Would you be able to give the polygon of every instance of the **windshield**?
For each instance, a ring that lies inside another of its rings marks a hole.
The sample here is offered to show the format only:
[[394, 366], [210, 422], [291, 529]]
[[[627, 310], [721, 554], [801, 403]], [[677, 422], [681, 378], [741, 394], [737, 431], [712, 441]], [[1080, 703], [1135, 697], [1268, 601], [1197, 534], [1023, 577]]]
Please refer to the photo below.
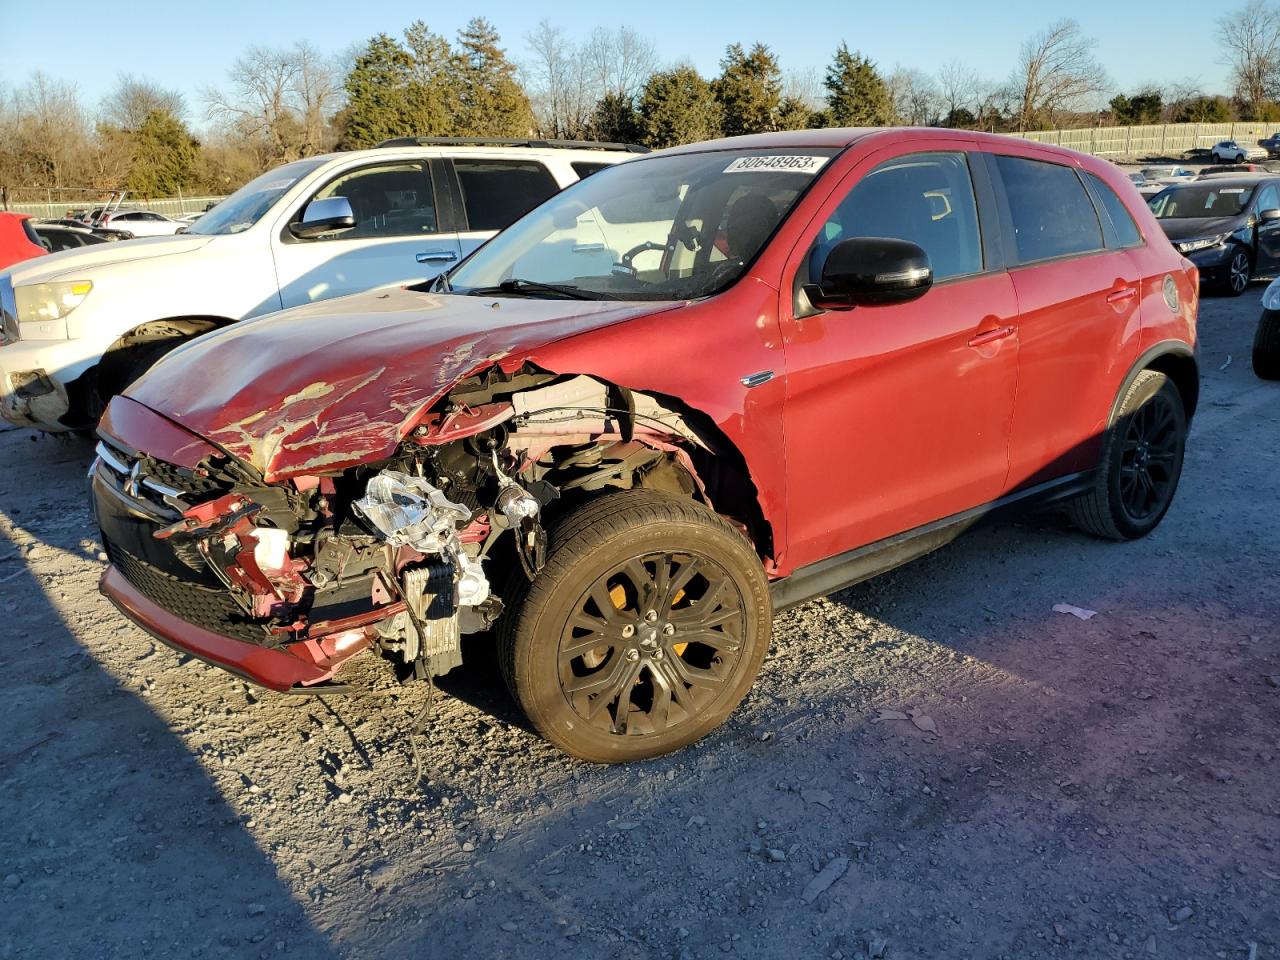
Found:
[[1190, 219], [1230, 217], [1239, 215], [1246, 209], [1255, 187], [1250, 186], [1215, 186], [1206, 183], [1174, 188], [1164, 191], [1152, 199], [1149, 204], [1157, 219]]
[[273, 206], [277, 199], [301, 179], [324, 163], [325, 159], [309, 159], [294, 162], [268, 171], [239, 189], [202, 216], [187, 229], [187, 234], [202, 235], [222, 235], [238, 233], [251, 227]]
[[660, 156], [618, 164], [597, 173], [552, 198], [490, 241], [447, 277], [454, 293], [498, 293], [633, 300], [682, 300], [709, 296], [736, 281], [837, 149], [745, 150]]

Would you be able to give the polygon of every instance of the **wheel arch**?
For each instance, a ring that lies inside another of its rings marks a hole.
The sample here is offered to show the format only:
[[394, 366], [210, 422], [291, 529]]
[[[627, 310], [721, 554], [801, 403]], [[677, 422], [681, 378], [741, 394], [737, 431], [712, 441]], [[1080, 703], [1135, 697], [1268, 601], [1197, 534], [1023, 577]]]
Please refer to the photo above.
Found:
[[1108, 418], [1108, 425], [1114, 424], [1123, 397], [1138, 375], [1145, 370], [1152, 370], [1165, 374], [1174, 383], [1182, 399], [1188, 423], [1190, 423], [1198, 407], [1200, 387], [1198, 362], [1194, 351], [1187, 343], [1171, 340], [1156, 344], [1144, 351], [1131, 367], [1122, 381], [1115, 395]]

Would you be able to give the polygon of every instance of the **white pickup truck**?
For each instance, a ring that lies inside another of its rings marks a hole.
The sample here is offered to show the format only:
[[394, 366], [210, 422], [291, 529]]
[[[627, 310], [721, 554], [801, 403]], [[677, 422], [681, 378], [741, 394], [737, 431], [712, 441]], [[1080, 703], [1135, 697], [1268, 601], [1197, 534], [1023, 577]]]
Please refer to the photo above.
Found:
[[0, 417], [15, 424], [53, 432], [92, 427], [107, 401], [180, 342], [226, 324], [302, 304], [380, 287], [428, 280], [456, 263], [494, 234], [561, 189], [602, 168], [644, 151], [627, 145], [558, 141], [427, 139], [404, 138], [371, 149], [303, 159], [269, 171], [235, 192], [179, 235], [139, 239], [72, 250], [17, 264], [0, 276]]

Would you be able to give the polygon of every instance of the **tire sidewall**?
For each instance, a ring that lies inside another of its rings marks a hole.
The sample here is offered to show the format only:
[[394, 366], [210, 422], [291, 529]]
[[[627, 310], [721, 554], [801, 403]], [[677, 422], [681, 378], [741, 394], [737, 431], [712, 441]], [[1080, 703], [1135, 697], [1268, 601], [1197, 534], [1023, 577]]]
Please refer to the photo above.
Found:
[[[586, 760], [608, 763], [642, 759], [668, 753], [697, 740], [723, 722], [752, 686], [768, 647], [771, 627], [771, 609], [767, 582], [759, 560], [744, 542], [701, 523], [673, 521], [658, 525], [637, 523], [577, 554], [572, 539], [560, 549], [571, 554], [567, 564], [558, 565], [544, 591], [529, 591], [515, 625], [513, 664], [517, 699], [538, 732], [563, 750]], [[574, 711], [562, 691], [559, 678], [559, 644], [564, 625], [577, 608], [584, 591], [603, 572], [631, 558], [662, 550], [703, 556], [719, 564], [737, 585], [746, 614], [742, 650], [733, 681], [703, 715], [663, 734], [616, 736], [591, 727]]]
[[[1109, 508], [1116, 525], [1127, 539], [1137, 539], [1149, 533], [1160, 523], [1175, 498], [1184, 461], [1187, 432], [1186, 418], [1181, 396], [1173, 382], [1164, 374], [1153, 371], [1145, 371], [1128, 388], [1111, 427], [1107, 448], [1107, 459], [1105, 465]], [[1171, 402], [1180, 436], [1173, 472], [1173, 486], [1165, 503], [1157, 512], [1141, 520], [1134, 520], [1124, 507], [1120, 483], [1123, 452], [1125, 418], [1162, 392]]]

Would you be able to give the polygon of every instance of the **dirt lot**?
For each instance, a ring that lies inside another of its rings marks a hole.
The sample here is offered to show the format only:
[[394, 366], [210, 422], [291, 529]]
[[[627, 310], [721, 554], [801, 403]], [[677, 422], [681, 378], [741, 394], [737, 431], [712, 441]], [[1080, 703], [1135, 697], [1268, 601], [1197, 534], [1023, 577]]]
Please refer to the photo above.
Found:
[[[567, 761], [522, 728], [482, 649], [448, 679], [422, 746], [424, 785], [417, 789], [406, 729], [424, 702], [424, 688], [359, 699], [274, 696], [165, 649], [125, 623], [94, 590], [102, 565], [84, 495], [90, 447], [0, 433], [0, 603], [8, 628], [0, 772], [0, 957], [530, 957], [1139, 958], [1280, 957], [1280, 555], [1276, 473], [1280, 465], [1280, 386], [1254, 379], [1248, 354], [1261, 288], [1237, 300], [1206, 300], [1202, 312], [1204, 392], [1176, 505], [1154, 537], [1127, 546], [1093, 542], [1052, 517], [990, 526], [893, 575], [782, 615], [759, 686], [728, 724], [697, 747], [653, 763], [608, 769]], [[1051, 611], [1061, 601], [1099, 612], [1087, 621]]]

